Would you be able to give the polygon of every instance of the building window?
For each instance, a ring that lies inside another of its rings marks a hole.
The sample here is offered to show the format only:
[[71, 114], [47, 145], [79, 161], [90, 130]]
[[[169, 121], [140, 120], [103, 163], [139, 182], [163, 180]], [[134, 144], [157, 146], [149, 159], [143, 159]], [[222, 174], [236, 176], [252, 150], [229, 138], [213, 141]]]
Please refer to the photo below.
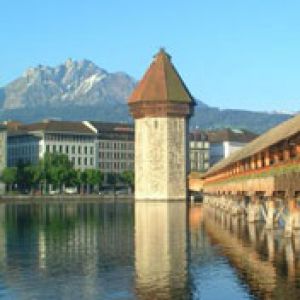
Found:
[[85, 146], [84, 149], [84, 154], [87, 154], [87, 146]]
[[54, 153], [55, 151], [56, 153], [56, 145], [53, 145], [53, 149], [52, 147]]
[[72, 146], [72, 154], [75, 154], [75, 146]]
[[93, 155], [94, 151], [94, 148], [92, 147], [90, 147], [90, 155]]
[[93, 166], [94, 162], [93, 158], [90, 158], [90, 165]]
[[81, 159], [82, 158], [78, 157], [78, 165], [81, 165]]
[[46, 145], [46, 152], [50, 152], [50, 146], [48, 145]]
[[85, 156], [84, 161], [84, 165], [87, 166], [87, 158]]
[[59, 147], [59, 152], [62, 153], [63, 153], [63, 146], [61, 144]]
[[78, 146], [78, 154], [81, 154], [81, 146]]
[[69, 154], [69, 147], [68, 144], [65, 148], [66, 153]]

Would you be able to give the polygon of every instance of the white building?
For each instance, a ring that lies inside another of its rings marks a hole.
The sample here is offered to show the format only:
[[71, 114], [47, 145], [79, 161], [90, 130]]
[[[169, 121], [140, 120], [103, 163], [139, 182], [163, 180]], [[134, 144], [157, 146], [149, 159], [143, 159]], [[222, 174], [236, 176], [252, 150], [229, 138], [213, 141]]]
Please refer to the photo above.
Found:
[[25, 125], [20, 124], [16, 126], [8, 126], [8, 141], [7, 145], [8, 165], [10, 167], [16, 166], [19, 162], [35, 164], [42, 158], [46, 152], [53, 153], [59, 153], [66, 154], [73, 163], [74, 167], [80, 170], [98, 168], [98, 146], [96, 133], [82, 122], [57, 121], [47, 120], [42, 122]]
[[210, 143], [209, 143], [207, 134], [203, 131], [197, 130], [193, 131], [189, 134], [189, 149], [190, 167], [190, 171], [193, 172], [198, 172], [202, 173], [207, 171], [210, 165]]
[[227, 129], [216, 130], [207, 132], [208, 138], [210, 145], [210, 167], [222, 159], [227, 157], [234, 152], [244, 147], [248, 143], [257, 137], [257, 135], [249, 131], [245, 130], [230, 129], [226, 128]]
[[132, 124], [116, 123], [111, 123], [96, 121], [84, 121], [84, 124], [90, 128], [97, 133], [98, 147], [98, 167], [105, 177], [106, 178], [108, 174], [119, 174], [125, 171], [134, 171], [134, 128]]

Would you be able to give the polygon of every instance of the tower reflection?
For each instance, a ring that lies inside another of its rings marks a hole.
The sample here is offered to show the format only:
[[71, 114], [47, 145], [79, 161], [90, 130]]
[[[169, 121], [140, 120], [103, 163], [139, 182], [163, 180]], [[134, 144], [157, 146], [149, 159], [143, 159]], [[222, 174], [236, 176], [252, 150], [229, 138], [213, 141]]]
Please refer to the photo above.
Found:
[[135, 259], [136, 281], [136, 291], [139, 299], [184, 299], [188, 298], [187, 283], [187, 244], [187, 206], [185, 202], [135, 202]]

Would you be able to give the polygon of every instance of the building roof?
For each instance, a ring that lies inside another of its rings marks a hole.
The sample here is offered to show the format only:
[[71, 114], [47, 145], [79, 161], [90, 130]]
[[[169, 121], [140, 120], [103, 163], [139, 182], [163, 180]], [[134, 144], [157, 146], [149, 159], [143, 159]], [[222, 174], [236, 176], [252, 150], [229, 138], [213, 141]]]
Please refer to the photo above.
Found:
[[208, 139], [207, 133], [205, 131], [199, 130], [195, 130], [189, 133], [189, 137], [190, 141], [207, 141]]
[[211, 143], [218, 143], [226, 141], [234, 142], [247, 143], [255, 139], [258, 135], [252, 132], [245, 130], [240, 130], [234, 129], [227, 128], [223, 129], [210, 131], [207, 132], [208, 138]]
[[7, 130], [7, 126], [3, 124], [0, 124], [0, 131], [4, 131]]
[[193, 98], [184, 83], [180, 76], [173, 65], [171, 61], [171, 57], [162, 48], [155, 57], [153, 61], [143, 77], [129, 98], [128, 101], [129, 104], [141, 101], [171, 101], [185, 103], [192, 103], [194, 102]]
[[34, 131], [55, 132], [73, 133], [88, 134], [94, 134], [94, 132], [89, 128], [81, 122], [77, 121], [64, 121], [44, 120], [46, 121], [31, 124], [23, 125], [19, 126], [17, 130], [30, 132]]
[[134, 132], [134, 128], [133, 124], [123, 123], [113, 123], [97, 121], [89, 121], [97, 130], [99, 132]]
[[236, 162], [240, 161], [249, 157], [266, 149], [271, 146], [275, 145], [281, 141], [286, 140], [292, 137], [296, 134], [300, 132], [300, 113], [298, 115], [290, 119], [271, 129], [265, 133], [258, 137], [241, 149], [233, 153], [229, 156], [218, 163], [208, 170], [204, 177], [214, 174], [223, 169]]

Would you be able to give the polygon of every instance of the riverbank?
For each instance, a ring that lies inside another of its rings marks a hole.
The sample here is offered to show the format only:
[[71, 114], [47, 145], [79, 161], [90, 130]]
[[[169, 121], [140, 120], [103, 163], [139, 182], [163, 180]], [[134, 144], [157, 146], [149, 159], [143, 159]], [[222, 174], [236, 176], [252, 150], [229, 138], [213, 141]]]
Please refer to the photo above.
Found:
[[36, 202], [34, 203], [47, 202], [63, 202], [61, 201], [68, 202], [104, 202], [102, 201], [109, 202], [119, 201], [129, 202], [133, 202], [134, 196], [132, 195], [59, 195], [51, 196], [47, 195], [43, 196], [25, 195], [2, 195], [0, 198], [0, 203], [31, 203]]

